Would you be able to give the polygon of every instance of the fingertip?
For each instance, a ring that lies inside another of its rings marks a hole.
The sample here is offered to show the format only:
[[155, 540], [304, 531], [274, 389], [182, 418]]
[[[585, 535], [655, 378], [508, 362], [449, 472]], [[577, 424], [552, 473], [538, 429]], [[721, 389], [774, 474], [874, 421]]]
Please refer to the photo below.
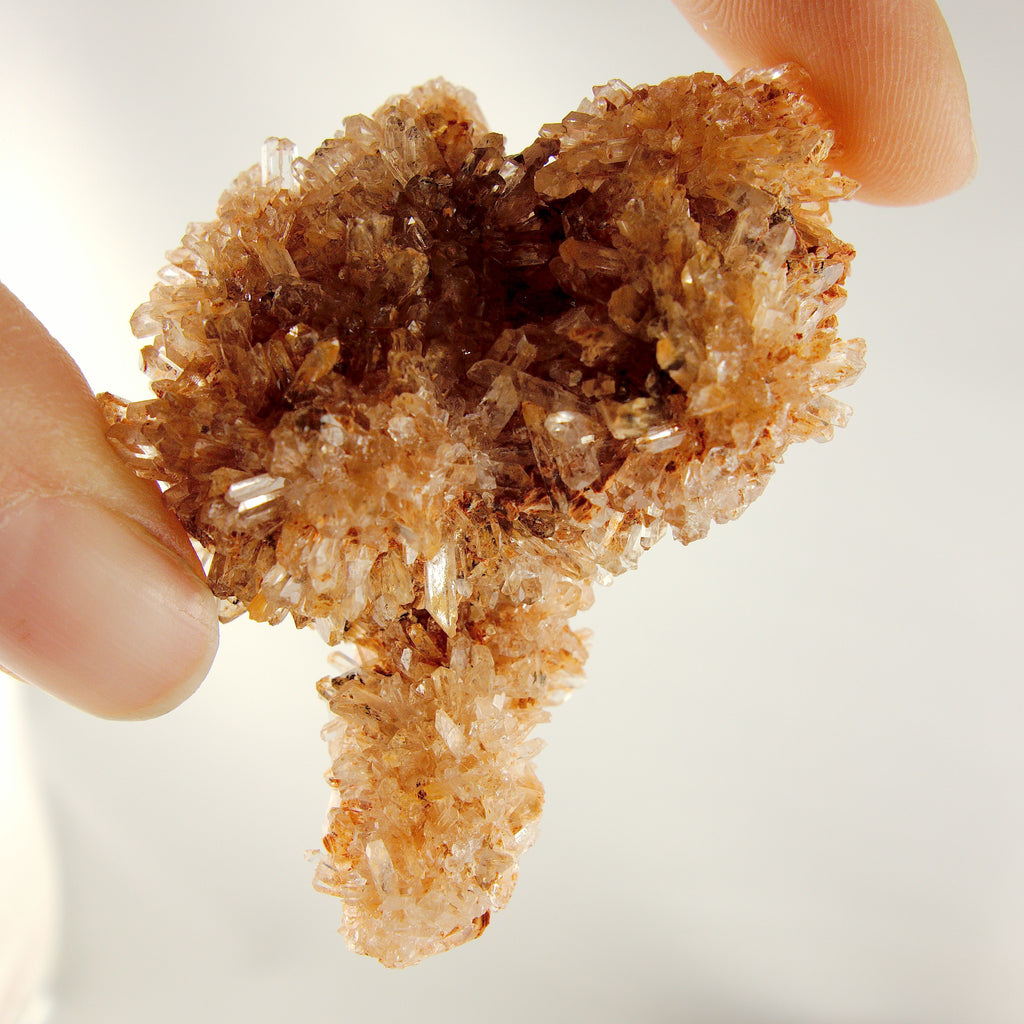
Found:
[[675, 0], [696, 29], [733, 66], [769, 66], [793, 61], [804, 67], [812, 82], [811, 96], [837, 133], [833, 163], [862, 185], [857, 198], [878, 204], [901, 205], [925, 202], [949, 194], [968, 182], [976, 170], [977, 156], [966, 84], [948, 28], [934, 0], [836, 0], [825, 5], [795, 0]]
[[184, 529], [165, 506], [157, 484], [136, 477], [115, 453], [105, 436], [105, 423], [92, 390], [74, 361], [26, 307], [0, 282], [0, 508], [21, 494], [74, 494], [91, 500], [134, 520], [201, 573], [201, 569]]
[[[886, 205], [910, 205], [934, 200], [959, 189], [973, 177], [977, 166], [977, 153], [966, 84], [949, 30], [937, 6], [930, 0], [912, 0], [898, 4], [866, 3], [842, 19], [834, 53], [828, 57], [833, 69], [829, 90], [843, 171], [861, 182], [860, 200]], [[843, 65], [846, 53], [855, 55]]]
[[134, 719], [156, 717], [181, 703], [198, 687], [211, 666], [219, 642], [216, 602], [208, 587], [187, 563], [132, 521], [90, 502], [57, 498], [30, 499], [6, 510], [0, 521], [0, 558], [6, 567], [0, 582], [0, 664], [15, 675], [88, 712], [105, 718]]
[[68, 702], [105, 718], [143, 718], [161, 714], [188, 697], [205, 677], [217, 649], [218, 625], [215, 602], [185, 530], [167, 509], [155, 483], [138, 479], [119, 459], [107, 441], [100, 409], [78, 367], [29, 311], [0, 284], [0, 666]]

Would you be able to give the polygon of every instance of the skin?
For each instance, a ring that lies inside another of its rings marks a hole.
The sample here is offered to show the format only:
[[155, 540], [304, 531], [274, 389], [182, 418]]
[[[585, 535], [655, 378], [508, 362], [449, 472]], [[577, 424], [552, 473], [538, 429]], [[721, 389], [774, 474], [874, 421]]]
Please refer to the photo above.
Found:
[[172, 708], [192, 692], [209, 670], [217, 645], [216, 605], [185, 532], [164, 506], [157, 487], [130, 474], [104, 438], [104, 423], [91, 390], [72, 359], [9, 291], [0, 284], [0, 632], [0, 663], [7, 671], [93, 713], [107, 717], [150, 717]]
[[[163, 504], [158, 489], [139, 480], [122, 465], [103, 437], [103, 422], [89, 387], [70, 357], [12, 294], [0, 285], [0, 664], [7, 672], [91, 713], [112, 718], [146, 718], [165, 713], [190, 695], [206, 675], [217, 648], [216, 606], [185, 532]], [[808, 91], [836, 132], [835, 165], [862, 184], [859, 199], [898, 206], [934, 200], [962, 186], [973, 175], [976, 157], [966, 86], [949, 32], [935, 3], [925, 0], [675, 0], [685, 16], [733, 68], [795, 62], [809, 74]]]
[[875, 204], [906, 205], [935, 200], [963, 186], [974, 174], [977, 158], [966, 84], [948, 28], [934, 0], [674, 0], [690, 23], [734, 69], [795, 62], [809, 74], [808, 92], [837, 133], [832, 159], [838, 168], [861, 184], [858, 198]]

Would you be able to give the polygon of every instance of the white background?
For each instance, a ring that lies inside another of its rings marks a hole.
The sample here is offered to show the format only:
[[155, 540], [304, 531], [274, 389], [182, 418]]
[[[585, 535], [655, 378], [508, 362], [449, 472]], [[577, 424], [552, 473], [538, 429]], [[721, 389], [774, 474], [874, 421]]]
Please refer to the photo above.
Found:
[[[124, 725], [92, 720], [34, 692], [23, 702], [59, 853], [62, 935], [53, 986], [52, 1024], [274, 1024], [295, 1021], [682, 1022], [696, 1024], [1016, 1024], [1024, 1019], [1024, 695], [1021, 666], [1022, 219], [1019, 61], [1024, 35], [1016, 4], [945, 0], [972, 95], [982, 165], [974, 185], [929, 207], [895, 211], [853, 204], [837, 213], [837, 232], [859, 248], [842, 329], [869, 340], [869, 370], [845, 397], [857, 411], [833, 444], [793, 451], [765, 495], [742, 519], [685, 550], [666, 540], [633, 575], [598, 593], [588, 685], [547, 726], [540, 770], [549, 794], [540, 841], [524, 860], [517, 894], [479, 942], [400, 973], [349, 953], [335, 932], [340, 908], [312, 891], [303, 851], [318, 844], [328, 761], [317, 734], [325, 715], [312, 689], [327, 654], [314, 634], [232, 623], [209, 681], [185, 707], [157, 722]], [[475, 89], [491, 124], [519, 147], [601, 80], [651, 81], [720, 64], [666, 0], [379, 3], [64, 3], [0, 1], [0, 276], [70, 349], [97, 390], [144, 395], [127, 320], [189, 220], [210, 219], [219, 192], [273, 134], [290, 135], [306, 153], [352, 114], [439, 73]], [[0, 903], [0, 928], [9, 946], [30, 924], [11, 903]], [[11, 849], [24, 834], [8, 817], [0, 841]]]

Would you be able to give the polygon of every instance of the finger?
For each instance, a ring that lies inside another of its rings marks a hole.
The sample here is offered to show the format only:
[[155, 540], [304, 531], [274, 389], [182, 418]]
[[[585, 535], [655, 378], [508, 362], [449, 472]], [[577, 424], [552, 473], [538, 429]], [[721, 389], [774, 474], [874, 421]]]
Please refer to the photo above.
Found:
[[811, 75], [811, 97], [824, 112], [836, 131], [835, 165], [862, 185], [857, 197], [880, 204], [911, 204], [935, 199], [960, 187], [972, 177], [977, 160], [966, 85], [948, 28], [934, 0], [834, 0], [824, 3], [796, 0], [674, 0], [691, 23], [734, 68], [796, 62]]
[[90, 389], [73, 361], [11, 293], [0, 284], [0, 664], [7, 671], [93, 713], [108, 717], [150, 717], [170, 709], [190, 694], [207, 674], [217, 646], [216, 606], [185, 532], [164, 506], [157, 486], [137, 479], [120, 462], [104, 438], [104, 424]]

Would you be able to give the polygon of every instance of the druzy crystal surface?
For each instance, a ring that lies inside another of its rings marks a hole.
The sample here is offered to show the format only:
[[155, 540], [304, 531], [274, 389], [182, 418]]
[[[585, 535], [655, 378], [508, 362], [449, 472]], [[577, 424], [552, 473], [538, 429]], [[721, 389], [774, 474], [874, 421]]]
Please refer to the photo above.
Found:
[[767, 72], [725, 81], [708, 73], [635, 89], [613, 81], [513, 157], [485, 126], [471, 95], [438, 80], [385, 104], [373, 117], [356, 116], [306, 160], [285, 140], [268, 140], [260, 164], [241, 175], [222, 197], [215, 222], [191, 226], [133, 323], [156, 397], [132, 405], [103, 395], [113, 443], [139, 474], [163, 482], [166, 500], [209, 555], [208, 575], [225, 613], [276, 623], [288, 617], [355, 653], [350, 670], [318, 683], [333, 716], [325, 731], [333, 763], [327, 777], [333, 792], [315, 885], [340, 899], [349, 945], [392, 966], [405, 965], [479, 935], [513, 890], [520, 856], [534, 841], [544, 793], [531, 764], [541, 742], [531, 734], [580, 678], [586, 651], [569, 620], [592, 601], [591, 586], [622, 573], [667, 530], [686, 543], [736, 515], [759, 494], [790, 442], [829, 437], [848, 411], [828, 393], [853, 379], [862, 364], [862, 344], [839, 340], [835, 323], [853, 250], [829, 233], [828, 203], [853, 189], [824, 164], [832, 140], [807, 104]]

